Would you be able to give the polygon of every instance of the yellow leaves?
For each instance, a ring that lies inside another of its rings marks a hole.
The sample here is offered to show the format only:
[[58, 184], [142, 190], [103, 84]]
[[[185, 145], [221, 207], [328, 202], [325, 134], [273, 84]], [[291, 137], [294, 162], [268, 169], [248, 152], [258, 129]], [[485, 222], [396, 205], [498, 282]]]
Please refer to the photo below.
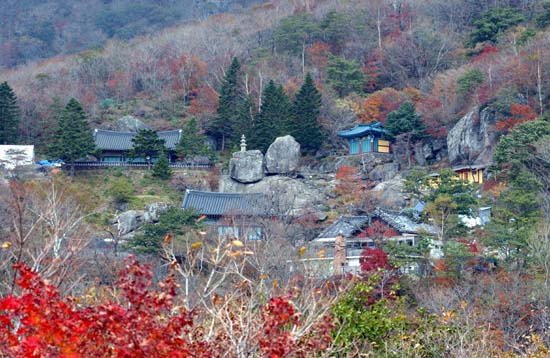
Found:
[[268, 277], [268, 275], [264, 273], [260, 275], [260, 279], [263, 280], [267, 279]]
[[242, 242], [243, 241], [237, 240], [232, 240], [231, 245], [235, 247], [242, 247], [244, 246]]
[[273, 282], [273, 288], [277, 288], [279, 285], [279, 283], [277, 279], [276, 278]]
[[451, 310], [452, 311], [444, 311], [441, 316], [441, 321], [444, 323], [450, 323], [452, 320], [456, 315], [456, 313], [455, 312]]
[[203, 244], [201, 241], [197, 241], [199, 242], [196, 242], [191, 245], [191, 249], [194, 250], [196, 250], [200, 248]]
[[3, 249], [7, 249], [11, 247], [12, 245], [12, 243], [7, 241], [5, 241], [5, 243], [4, 241], [0, 247]]
[[303, 257], [305, 255], [306, 251], [306, 247], [304, 246], [303, 246], [299, 249], [299, 253], [298, 251], [300, 257]]

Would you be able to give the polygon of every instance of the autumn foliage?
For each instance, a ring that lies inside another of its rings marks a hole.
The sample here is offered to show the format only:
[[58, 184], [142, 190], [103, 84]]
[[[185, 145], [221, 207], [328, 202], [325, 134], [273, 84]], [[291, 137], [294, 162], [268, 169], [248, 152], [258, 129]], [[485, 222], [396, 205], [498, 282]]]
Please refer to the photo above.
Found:
[[510, 112], [512, 116], [501, 121], [497, 121], [496, 126], [498, 130], [503, 131], [507, 131], [513, 128], [518, 124], [536, 119], [537, 115], [530, 106], [515, 103], [510, 105]]
[[119, 282], [120, 294], [97, 305], [86, 306], [79, 300], [69, 297], [62, 297], [56, 288], [49, 284], [28, 268], [21, 265], [17, 267], [19, 274], [17, 285], [23, 290], [19, 296], [11, 295], [0, 300], [0, 355], [26, 357], [41, 357], [48, 356], [71, 357], [111, 356], [124, 357], [187, 357], [191, 355], [208, 356], [204, 342], [193, 342], [185, 337], [193, 323], [192, 314], [182, 307], [174, 304], [177, 286], [172, 276], [168, 276], [157, 291], [151, 288], [151, 271], [134, 261], [129, 262], [122, 274]]
[[[16, 268], [18, 272], [17, 285], [21, 292], [0, 299], [0, 356], [23, 357], [212, 357], [221, 355], [220, 348], [227, 352], [228, 347], [220, 347], [222, 336], [214, 335], [216, 341], [210, 341], [204, 337], [198, 313], [187, 310], [177, 296], [178, 286], [173, 275], [168, 275], [157, 289], [153, 288], [151, 270], [130, 257], [113, 292], [107, 297], [88, 295], [78, 298], [62, 296], [58, 289], [27, 267], [19, 264]], [[258, 310], [258, 325], [253, 328], [252, 335], [264, 357], [304, 357], [313, 352], [319, 352], [330, 344], [332, 325], [330, 315], [326, 316], [303, 335], [296, 335], [296, 330], [303, 324], [300, 313], [291, 302], [290, 297], [273, 297]]]

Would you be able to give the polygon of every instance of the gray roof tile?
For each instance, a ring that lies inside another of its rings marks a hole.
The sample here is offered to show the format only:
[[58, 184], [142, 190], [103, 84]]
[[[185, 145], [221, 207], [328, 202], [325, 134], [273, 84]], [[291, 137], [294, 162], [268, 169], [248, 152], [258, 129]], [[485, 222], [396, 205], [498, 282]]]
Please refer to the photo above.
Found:
[[[129, 132], [95, 129], [94, 136], [95, 144], [97, 148], [105, 150], [130, 150], [133, 146], [132, 140], [137, 134], [137, 132]], [[165, 140], [165, 146], [167, 149], [174, 150], [179, 142], [182, 130], [172, 130], [170, 131], [161, 131], [157, 132], [159, 138]]]
[[214, 216], [233, 215], [264, 215], [268, 213], [268, 209], [266, 205], [265, 195], [258, 193], [228, 193], [210, 192], [191, 190], [186, 190], [182, 204], [182, 208], [187, 209], [191, 208], [197, 210], [202, 215]]
[[[402, 234], [417, 234], [423, 231], [432, 234], [436, 234], [436, 228], [428, 224], [415, 222], [405, 215], [392, 211], [380, 209], [376, 209], [373, 213], [373, 217], [378, 217], [387, 224]], [[342, 216], [332, 224], [323, 230], [317, 237], [317, 239], [335, 238], [338, 233], [342, 233], [346, 237], [351, 237], [359, 231], [365, 228], [369, 220], [369, 216]]]

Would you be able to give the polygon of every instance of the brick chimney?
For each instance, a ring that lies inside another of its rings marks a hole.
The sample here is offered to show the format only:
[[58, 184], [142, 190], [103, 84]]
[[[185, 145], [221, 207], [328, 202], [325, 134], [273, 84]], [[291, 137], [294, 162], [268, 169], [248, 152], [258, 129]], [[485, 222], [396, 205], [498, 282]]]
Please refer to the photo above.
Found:
[[346, 263], [346, 240], [343, 234], [339, 232], [335, 239], [334, 256], [334, 275], [340, 275], [344, 273], [343, 269]]

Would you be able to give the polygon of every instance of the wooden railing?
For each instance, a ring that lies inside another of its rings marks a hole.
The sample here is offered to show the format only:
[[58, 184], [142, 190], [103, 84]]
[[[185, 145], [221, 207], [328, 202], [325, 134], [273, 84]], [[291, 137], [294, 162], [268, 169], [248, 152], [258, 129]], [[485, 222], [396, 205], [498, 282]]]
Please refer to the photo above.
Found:
[[[147, 168], [149, 165], [145, 162], [109, 162], [87, 161], [81, 161], [79, 162], [73, 162], [75, 169], [97, 169], [113, 167], [137, 168]], [[173, 163], [169, 163], [169, 167], [174, 168], [197, 169], [207, 169], [212, 168], [213, 165], [209, 163], [190, 163], [177, 162]], [[70, 168], [71, 163], [68, 163], [63, 165], [64, 168]], [[155, 164], [151, 163], [150, 165], [151, 167]]]

